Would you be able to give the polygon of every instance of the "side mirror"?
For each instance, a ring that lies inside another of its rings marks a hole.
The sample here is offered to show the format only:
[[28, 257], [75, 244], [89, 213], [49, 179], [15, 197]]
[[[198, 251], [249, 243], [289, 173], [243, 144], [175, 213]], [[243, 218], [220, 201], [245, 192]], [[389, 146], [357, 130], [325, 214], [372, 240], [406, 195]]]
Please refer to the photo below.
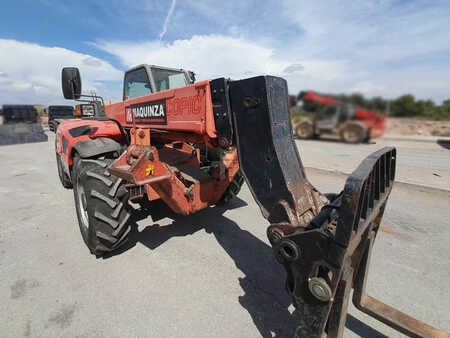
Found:
[[196, 80], [195, 73], [191, 71], [188, 71], [189, 79], [190, 77], [190, 82], [191, 84], [195, 83]]
[[63, 94], [65, 99], [79, 99], [81, 94], [81, 90], [82, 86], [80, 73], [78, 68], [72, 67], [66, 67], [62, 69], [62, 86]]

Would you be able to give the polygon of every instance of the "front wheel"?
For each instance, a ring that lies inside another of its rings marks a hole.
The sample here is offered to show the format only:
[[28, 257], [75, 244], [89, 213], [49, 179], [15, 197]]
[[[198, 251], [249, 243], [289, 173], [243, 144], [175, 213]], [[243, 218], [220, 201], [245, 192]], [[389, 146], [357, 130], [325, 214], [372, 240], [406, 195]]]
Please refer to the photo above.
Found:
[[310, 121], [306, 120], [301, 122], [296, 126], [295, 131], [296, 136], [301, 139], [310, 139], [314, 137], [314, 129], [313, 125]]
[[342, 130], [340, 134], [342, 140], [347, 143], [352, 143], [354, 144], [363, 142], [366, 137], [366, 132], [364, 128], [361, 125], [357, 124], [347, 124]]
[[73, 183], [75, 204], [81, 234], [85, 243], [93, 254], [100, 256], [105, 253], [113, 250], [123, 245], [126, 241], [131, 229], [130, 220], [130, 207], [128, 203], [129, 194], [124, 185], [121, 178], [116, 177], [110, 174], [106, 169], [113, 161], [109, 159], [83, 159], [76, 157], [74, 163]]

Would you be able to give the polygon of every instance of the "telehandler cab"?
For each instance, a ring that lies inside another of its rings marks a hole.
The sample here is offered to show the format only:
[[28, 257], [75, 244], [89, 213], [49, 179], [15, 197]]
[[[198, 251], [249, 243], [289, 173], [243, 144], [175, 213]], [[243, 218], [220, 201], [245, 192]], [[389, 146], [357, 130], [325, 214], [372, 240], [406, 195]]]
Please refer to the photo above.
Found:
[[395, 177], [396, 153], [395, 148], [384, 148], [367, 157], [348, 179], [343, 190], [337, 194], [323, 195], [308, 181], [297, 149], [293, 141], [286, 80], [277, 77], [262, 76], [236, 81], [221, 78], [196, 82], [193, 72], [146, 65], [140, 65], [125, 72], [122, 102], [105, 104], [100, 96], [82, 95], [80, 74], [77, 68], [63, 68], [62, 85], [65, 98], [88, 102], [77, 107], [82, 115], [82, 119], [65, 121], [58, 126], [56, 137], [56, 156], [61, 183], [67, 188], [73, 187], [76, 209], [82, 237], [93, 254], [101, 255], [124, 244], [130, 231], [130, 201], [154, 200], [161, 199], [176, 213], [187, 215], [221, 202], [226, 202], [238, 194], [245, 180], [264, 217], [271, 223], [266, 232], [276, 259], [287, 271], [286, 288], [300, 316], [300, 322], [295, 334], [299, 337], [342, 337], [350, 290], [354, 288], [353, 301], [358, 308], [406, 334], [417, 337], [446, 335], [440, 331], [418, 321], [366, 295], [365, 285], [371, 251]]

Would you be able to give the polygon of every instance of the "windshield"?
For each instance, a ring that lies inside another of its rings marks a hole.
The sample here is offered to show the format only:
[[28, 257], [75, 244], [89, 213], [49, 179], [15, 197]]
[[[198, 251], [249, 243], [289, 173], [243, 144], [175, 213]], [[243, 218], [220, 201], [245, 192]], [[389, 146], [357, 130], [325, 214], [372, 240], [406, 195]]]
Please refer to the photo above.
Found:
[[331, 119], [334, 117], [335, 117], [337, 110], [337, 106], [335, 105], [328, 105], [318, 111], [317, 116], [320, 119]]
[[152, 67], [152, 73], [155, 83], [156, 91], [161, 91], [176, 88], [183, 87], [187, 85], [187, 80], [184, 72], [179, 71], [162, 69], [158, 68]]
[[145, 68], [139, 68], [132, 71], [126, 73], [125, 78], [125, 82], [124, 86], [125, 90], [125, 97], [128, 97], [130, 99], [150, 94], [152, 93], [151, 87], [148, 78]]

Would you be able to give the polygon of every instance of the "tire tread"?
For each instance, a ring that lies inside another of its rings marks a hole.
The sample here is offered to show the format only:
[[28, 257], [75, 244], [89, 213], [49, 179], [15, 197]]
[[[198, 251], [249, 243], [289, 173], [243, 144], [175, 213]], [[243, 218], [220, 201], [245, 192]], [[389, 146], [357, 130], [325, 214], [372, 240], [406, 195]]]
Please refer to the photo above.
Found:
[[89, 228], [87, 234], [82, 232], [83, 237], [91, 252], [98, 257], [106, 253], [116, 249], [126, 242], [127, 238], [131, 231], [130, 216], [129, 211], [131, 207], [128, 203], [128, 191], [122, 183], [122, 179], [110, 174], [106, 169], [112, 162], [112, 159], [97, 158], [85, 160], [79, 159], [81, 167], [78, 170], [79, 178], [84, 187], [88, 201]]
[[112, 181], [105, 177], [92, 171], [88, 171], [86, 174], [86, 175], [94, 178], [103, 182], [106, 186], [110, 187], [113, 183]]
[[111, 208], [115, 208], [118, 203], [115, 201], [102, 194], [95, 190], [91, 190], [90, 195], [91, 193], [91, 196], [99, 199], [103, 201], [108, 204]]

